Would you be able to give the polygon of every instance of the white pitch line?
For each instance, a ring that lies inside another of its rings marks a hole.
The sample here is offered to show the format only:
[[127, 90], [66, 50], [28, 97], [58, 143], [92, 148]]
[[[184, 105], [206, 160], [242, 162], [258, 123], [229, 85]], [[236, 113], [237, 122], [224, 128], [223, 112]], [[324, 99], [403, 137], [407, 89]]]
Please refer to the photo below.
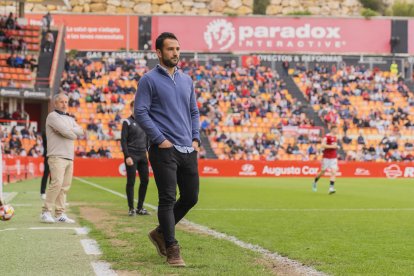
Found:
[[364, 211], [371, 212], [382, 212], [405, 211], [410, 211], [408, 212], [414, 211], [414, 208], [342, 208], [344, 209], [338, 208], [334, 209], [316, 208], [307, 209], [303, 208], [304, 209], [298, 208], [275, 208], [271, 209], [261, 208], [225, 208], [221, 209], [217, 208], [195, 208], [191, 211], [218, 211], [223, 212], [221, 211], [232, 212], [366, 212]]
[[75, 231], [77, 235], [86, 235], [89, 233], [89, 229], [86, 227], [31, 227], [27, 229], [34, 230], [73, 230]]
[[75, 227], [30, 227], [27, 229], [34, 230], [74, 230], [77, 228]]
[[27, 228], [9, 228], [0, 230], [0, 232], [3, 231], [7, 231], [26, 230], [73, 230], [75, 231], [77, 235], [85, 235], [89, 233], [89, 229], [85, 227], [31, 227]]
[[[252, 251], [261, 254], [267, 258], [276, 261], [281, 264], [285, 267], [289, 267], [296, 275], [317, 276], [325, 276], [326, 274], [318, 271], [311, 267], [306, 266], [301, 263], [282, 256], [276, 252], [272, 252], [268, 250], [257, 245], [252, 244], [244, 242], [240, 240], [233, 236], [228, 235], [211, 229], [205, 226], [194, 223], [185, 219], [183, 219], [180, 223], [187, 225], [194, 228], [198, 231], [205, 234], [221, 239], [226, 240], [238, 246]], [[74, 178], [84, 183], [95, 187], [126, 199], [125, 195], [107, 188], [101, 186], [95, 183], [76, 177]], [[155, 210], [158, 209], [154, 206], [149, 204], [145, 204], [149, 207]]]
[[[113, 190], [103, 187], [95, 183], [83, 179], [78, 177], [74, 177], [75, 179], [84, 183], [92, 186], [97, 188], [108, 192], [118, 196], [126, 199], [128, 197], [124, 194], [122, 194]], [[146, 203], [144, 203], [144, 205], [154, 210], [157, 210], [157, 207], [153, 205]], [[138, 200], [136, 199], [133, 201], [138, 202]]]
[[277, 263], [282, 264], [284, 268], [288, 267], [292, 271], [292, 275], [320, 276], [327, 275], [322, 272], [318, 271], [311, 267], [306, 266], [299, 262], [282, 256], [276, 252], [272, 252], [260, 246], [242, 241], [235, 237], [211, 229], [205, 226], [194, 223], [185, 219], [179, 222], [188, 226], [194, 228], [203, 233], [214, 237], [220, 239], [228, 241], [242, 248], [250, 250], [263, 255], [267, 258], [277, 262]]
[[75, 228], [75, 231], [77, 235], [87, 235], [89, 232], [89, 228], [85, 227], [77, 227], [79, 228]]
[[9, 192], [7, 193], [3, 193], [3, 197], [5, 202], [7, 203], [12, 201], [14, 198], [15, 197], [16, 197], [18, 193], [16, 192]]
[[84, 250], [87, 255], [101, 255], [102, 253], [96, 241], [92, 239], [83, 239], [81, 240], [80, 241], [82, 246]]
[[0, 232], [7, 231], [14, 231], [19, 229], [16, 228], [8, 228], [0, 230]]
[[110, 264], [106, 262], [98, 261], [94, 262], [91, 262], [91, 264], [95, 273], [95, 275], [100, 276], [116, 276], [117, 274], [115, 271], [110, 268]]

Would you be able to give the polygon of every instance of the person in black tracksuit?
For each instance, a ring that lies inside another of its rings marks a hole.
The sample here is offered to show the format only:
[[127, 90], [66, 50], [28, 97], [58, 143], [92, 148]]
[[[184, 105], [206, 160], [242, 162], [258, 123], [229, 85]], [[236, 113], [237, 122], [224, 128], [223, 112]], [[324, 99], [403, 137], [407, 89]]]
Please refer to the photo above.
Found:
[[46, 192], [47, 180], [49, 179], [50, 171], [47, 154], [47, 142], [46, 133], [44, 130], [42, 133], [42, 138], [44, 151], [43, 155], [44, 159], [44, 168], [43, 175], [41, 181], [41, 188], [40, 190], [41, 198], [43, 201], [46, 197]]
[[[134, 115], [132, 115], [124, 120], [122, 125], [121, 140], [121, 145], [124, 156], [124, 160], [127, 174], [127, 178], [126, 191], [129, 210], [128, 215], [133, 216], [136, 214], [141, 215], [149, 215], [149, 212], [145, 209], [143, 207], [149, 180], [149, 174], [147, 152], [148, 141], [145, 133], [134, 119]], [[134, 209], [134, 188], [136, 176], [136, 170], [138, 170], [140, 179], [140, 184], [139, 188], [137, 210]], [[131, 107], [133, 111], [134, 101], [131, 101]]]

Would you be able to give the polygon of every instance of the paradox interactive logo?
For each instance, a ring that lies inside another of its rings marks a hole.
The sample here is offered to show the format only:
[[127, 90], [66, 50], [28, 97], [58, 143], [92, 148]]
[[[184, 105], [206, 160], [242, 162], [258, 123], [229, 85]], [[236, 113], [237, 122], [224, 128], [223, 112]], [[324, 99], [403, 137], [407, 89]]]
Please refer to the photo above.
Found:
[[235, 29], [232, 23], [227, 21], [224, 19], [216, 19], [207, 24], [207, 29], [204, 33], [204, 39], [207, 44], [209, 49], [214, 49], [214, 44], [218, 45], [220, 50], [224, 50], [227, 49], [234, 44], [236, 37]]

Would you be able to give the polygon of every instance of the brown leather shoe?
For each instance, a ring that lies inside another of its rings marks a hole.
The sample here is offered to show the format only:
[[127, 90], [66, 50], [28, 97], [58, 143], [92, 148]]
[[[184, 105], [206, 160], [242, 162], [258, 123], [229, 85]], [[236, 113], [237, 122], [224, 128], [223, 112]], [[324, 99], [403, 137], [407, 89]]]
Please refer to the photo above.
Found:
[[158, 253], [161, 257], [165, 257], [167, 256], [164, 238], [162, 233], [159, 233], [156, 228], [155, 230], [150, 231], [148, 235], [149, 238], [156, 248]]
[[179, 267], [185, 267], [186, 265], [183, 259], [181, 258], [180, 253], [180, 249], [179, 245], [173, 245], [167, 248], [167, 262], [170, 266]]

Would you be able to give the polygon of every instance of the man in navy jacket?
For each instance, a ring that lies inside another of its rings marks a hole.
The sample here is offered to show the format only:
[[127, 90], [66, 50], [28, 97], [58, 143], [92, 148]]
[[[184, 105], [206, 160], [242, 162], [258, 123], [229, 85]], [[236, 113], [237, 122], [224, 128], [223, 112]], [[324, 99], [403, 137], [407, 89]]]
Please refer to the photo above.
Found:
[[[179, 42], [173, 33], [162, 33], [156, 40], [156, 50], [159, 60], [159, 64], [141, 78], [135, 98], [135, 118], [147, 135], [150, 141], [149, 157], [157, 186], [159, 199], [158, 214], [159, 226], [148, 234], [161, 257], [166, 255], [168, 264], [172, 266], [186, 266], [180, 254], [180, 248], [175, 237], [175, 226], [197, 202], [199, 190], [199, 180], [197, 154], [200, 145], [199, 128], [199, 114], [192, 80], [189, 76], [178, 70], [177, 65], [179, 61], [180, 51]], [[176, 202], [176, 188], [177, 184], [180, 192], [180, 197]]]

